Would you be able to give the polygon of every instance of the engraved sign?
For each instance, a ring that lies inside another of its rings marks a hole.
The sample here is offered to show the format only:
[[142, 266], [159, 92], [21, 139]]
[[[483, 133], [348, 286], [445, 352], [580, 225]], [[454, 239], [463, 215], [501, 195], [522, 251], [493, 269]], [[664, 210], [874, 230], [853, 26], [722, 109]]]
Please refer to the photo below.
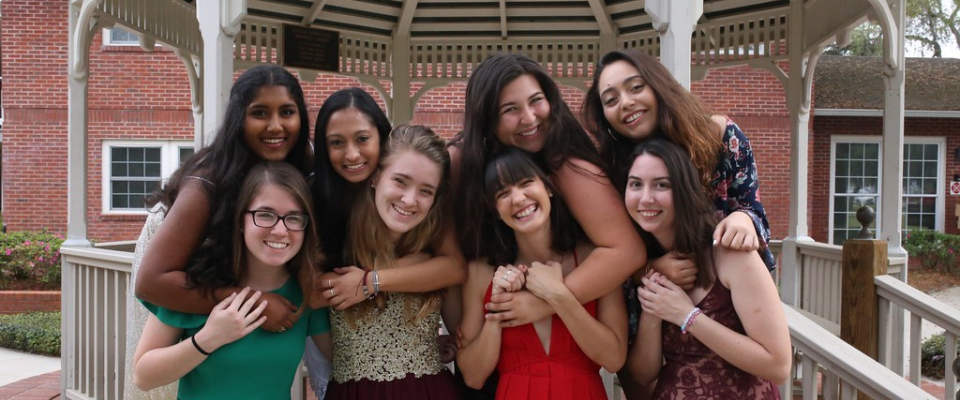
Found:
[[339, 72], [339, 32], [295, 25], [283, 24], [283, 66], [305, 68], [335, 72]]

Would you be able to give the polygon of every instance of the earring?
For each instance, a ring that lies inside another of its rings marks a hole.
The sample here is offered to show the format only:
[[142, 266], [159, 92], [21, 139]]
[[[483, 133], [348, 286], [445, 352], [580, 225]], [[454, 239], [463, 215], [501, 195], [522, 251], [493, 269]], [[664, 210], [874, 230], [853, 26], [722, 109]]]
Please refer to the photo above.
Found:
[[548, 192], [548, 197], [553, 197], [553, 193], [552, 192]]

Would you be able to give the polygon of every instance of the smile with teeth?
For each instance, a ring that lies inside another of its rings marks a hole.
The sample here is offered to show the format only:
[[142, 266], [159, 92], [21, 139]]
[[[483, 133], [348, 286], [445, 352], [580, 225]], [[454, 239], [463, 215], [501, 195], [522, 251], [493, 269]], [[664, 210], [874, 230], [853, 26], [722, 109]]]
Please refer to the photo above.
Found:
[[645, 114], [645, 111], [641, 111], [627, 116], [624, 120], [624, 122], [629, 124], [629, 123], [633, 122], [638, 119]]
[[654, 217], [660, 214], [662, 212], [660, 211], [638, 211], [639, 215], [643, 217], [648, 218]]
[[518, 135], [522, 137], [530, 136], [536, 134], [538, 130], [538, 126], [536, 126], [526, 131], [520, 132]]
[[516, 219], [522, 219], [527, 217], [531, 215], [538, 210], [538, 206], [535, 204], [532, 204], [512, 215]]
[[273, 242], [265, 241], [264, 243], [269, 247], [275, 249], [284, 249], [286, 248], [290, 245], [286, 243]]
[[268, 144], [277, 144], [282, 143], [286, 139], [281, 137], [279, 138], [266, 138], [262, 139], [262, 141]]
[[415, 213], [412, 211], [407, 211], [403, 210], [396, 205], [391, 205], [394, 210], [398, 213], [404, 216], [408, 217], [413, 215]]
[[354, 172], [363, 169], [368, 164], [365, 162], [361, 162], [361, 163], [350, 165], [345, 165], [344, 167], [347, 171]]

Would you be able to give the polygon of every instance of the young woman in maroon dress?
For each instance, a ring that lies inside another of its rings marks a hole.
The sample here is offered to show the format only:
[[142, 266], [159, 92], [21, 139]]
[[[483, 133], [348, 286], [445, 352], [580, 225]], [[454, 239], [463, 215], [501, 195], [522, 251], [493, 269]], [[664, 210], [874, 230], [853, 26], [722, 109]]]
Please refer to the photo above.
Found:
[[752, 250], [736, 250], [712, 243], [716, 221], [713, 208], [699, 181], [696, 169], [685, 151], [677, 145], [662, 139], [652, 139], [642, 143], [634, 150], [626, 185], [625, 206], [639, 227], [652, 256], [672, 251], [687, 255], [697, 268], [697, 279], [692, 289], [685, 290], [651, 269], [642, 279], [638, 294], [643, 311], [640, 317], [638, 334], [628, 357], [629, 368], [640, 385], [650, 387], [656, 382], [653, 399], [698, 399], [707, 398], [768, 400], [780, 398], [776, 384], [786, 380], [791, 370], [791, 350], [789, 333], [776, 287], [758, 253]]

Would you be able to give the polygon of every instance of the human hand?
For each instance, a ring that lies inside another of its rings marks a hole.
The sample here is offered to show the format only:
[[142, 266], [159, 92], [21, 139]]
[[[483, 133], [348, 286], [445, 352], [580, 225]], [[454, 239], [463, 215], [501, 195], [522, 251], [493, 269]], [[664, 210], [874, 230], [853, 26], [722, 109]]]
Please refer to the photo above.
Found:
[[525, 275], [526, 267], [522, 265], [515, 266], [510, 264], [498, 267], [492, 280], [492, 294], [497, 294], [507, 292], [516, 292], [523, 288], [525, 281]]
[[485, 308], [488, 312], [485, 317], [488, 321], [499, 322], [501, 327], [512, 327], [534, 322], [542, 319], [553, 314], [554, 310], [550, 305], [538, 297], [528, 291], [522, 290], [517, 292], [509, 292], [492, 295], [490, 303], [485, 304]]
[[713, 235], [714, 243], [733, 250], [746, 251], [756, 251], [759, 247], [759, 239], [753, 221], [748, 214], [741, 212], [733, 212], [722, 220], [717, 226]]
[[536, 296], [549, 303], [552, 299], [571, 293], [563, 282], [562, 266], [553, 260], [546, 263], [534, 262], [527, 271], [527, 278], [526, 289]]
[[693, 260], [674, 251], [672, 251], [659, 258], [655, 259], [651, 262], [651, 268], [672, 282], [679, 286], [684, 290], [689, 290], [693, 289], [697, 276], [698, 272]]
[[331, 307], [334, 307], [339, 310], [343, 310], [351, 306], [366, 300], [361, 287], [365, 271], [355, 266], [349, 266], [335, 269], [333, 273], [327, 273], [321, 276], [322, 295], [326, 298]]
[[445, 364], [455, 361], [458, 349], [457, 339], [453, 338], [451, 334], [444, 334], [439, 336], [438, 340], [439, 342], [439, 346], [441, 363]]
[[299, 318], [298, 308], [291, 303], [288, 299], [276, 293], [266, 292], [260, 294], [259, 301], [267, 304], [261, 315], [267, 317], [261, 328], [271, 332], [277, 332], [292, 328]]
[[232, 294], [215, 306], [204, 325], [196, 335], [195, 339], [206, 352], [211, 352], [225, 345], [233, 342], [245, 336], [260, 326], [266, 321], [266, 317], [261, 315], [268, 304], [267, 300], [262, 301], [254, 308], [263, 293], [259, 291], [253, 291], [248, 287], [237, 293]]
[[678, 286], [657, 272], [653, 271], [641, 279], [642, 286], [638, 290], [638, 295], [644, 314], [648, 313], [663, 320], [681, 326], [686, 316], [694, 306], [689, 296]]

